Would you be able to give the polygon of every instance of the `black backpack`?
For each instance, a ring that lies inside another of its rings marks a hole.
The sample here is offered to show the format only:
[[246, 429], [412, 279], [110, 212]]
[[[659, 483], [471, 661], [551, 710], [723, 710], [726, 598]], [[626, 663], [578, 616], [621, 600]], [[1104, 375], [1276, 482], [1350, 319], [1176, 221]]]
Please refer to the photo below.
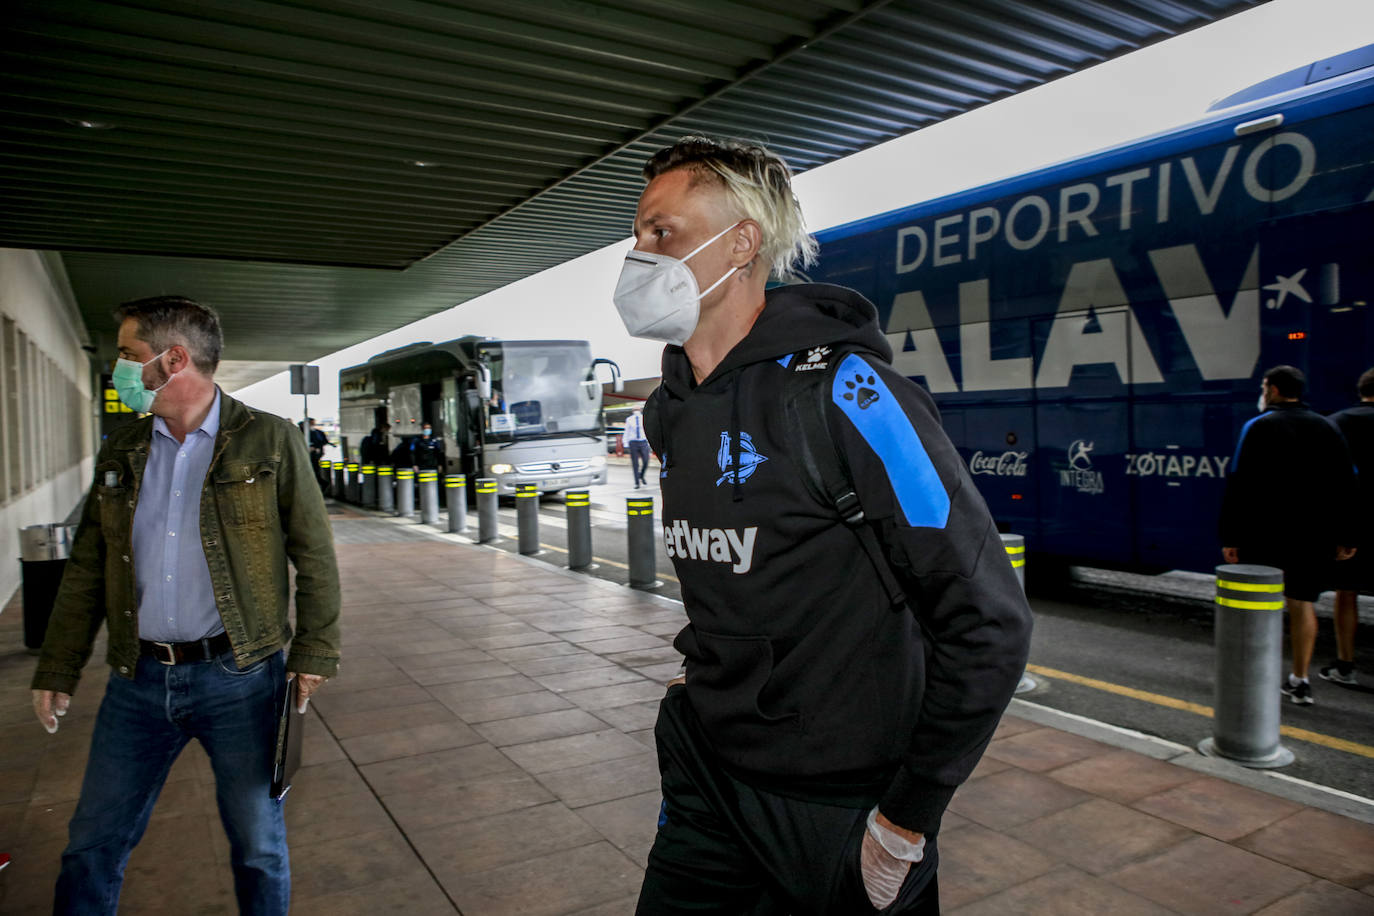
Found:
[[784, 408], [795, 456], [804, 469], [806, 479], [816, 495], [834, 508], [839, 518], [854, 532], [878, 575], [894, 610], [906, 607], [905, 595], [886, 555], [873, 523], [867, 520], [845, 457], [837, 445], [837, 439], [827, 420], [835, 371], [844, 358], [855, 352], [867, 352], [861, 347], [841, 343], [830, 346], [809, 347], [794, 354], [786, 364], [788, 375], [785, 385]]
[[[803, 469], [807, 483], [818, 498], [833, 507], [838, 517], [855, 534], [877, 573], [894, 611], [906, 607], [906, 597], [886, 555], [873, 523], [867, 520], [853, 483], [848, 464], [836, 444], [837, 440], [827, 421], [830, 392], [836, 368], [851, 353], [868, 351], [852, 344], [839, 343], [831, 346], [808, 347], [792, 355], [784, 365], [789, 371], [784, 387], [784, 408], [793, 451]], [[670, 467], [672, 460], [660, 418], [655, 410], [652, 415], [657, 434], [651, 441]], [[797, 372], [799, 364], [815, 367]], [[661, 388], [650, 397], [661, 396]], [[824, 359], [812, 359], [817, 353]]]

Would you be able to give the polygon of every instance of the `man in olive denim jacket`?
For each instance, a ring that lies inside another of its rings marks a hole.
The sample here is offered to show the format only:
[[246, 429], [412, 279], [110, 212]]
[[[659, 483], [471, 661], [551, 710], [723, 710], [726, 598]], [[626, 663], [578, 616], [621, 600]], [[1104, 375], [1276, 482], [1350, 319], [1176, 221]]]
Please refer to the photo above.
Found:
[[[81, 798], [71, 823], [55, 904], [55, 912], [115, 913], [127, 857], [141, 837], [167, 772], [189, 739], [201, 740], [215, 770], [217, 799], [228, 838], [240, 911], [248, 913], [287, 913], [290, 879], [281, 802], [270, 798], [275, 723], [290, 673], [298, 677], [302, 702], [338, 669], [340, 592], [330, 524], [302, 435], [289, 421], [251, 409], [222, 393], [212, 380], [223, 340], [214, 311], [182, 297], [158, 297], [122, 305], [114, 385], [126, 405], [153, 414], [110, 434], [102, 450], [32, 684], [37, 718], [52, 733], [67, 708], [102, 622], [108, 626], [107, 662], [112, 669], [94, 732]], [[288, 615], [290, 588], [288, 560], [296, 567], [294, 635]]]

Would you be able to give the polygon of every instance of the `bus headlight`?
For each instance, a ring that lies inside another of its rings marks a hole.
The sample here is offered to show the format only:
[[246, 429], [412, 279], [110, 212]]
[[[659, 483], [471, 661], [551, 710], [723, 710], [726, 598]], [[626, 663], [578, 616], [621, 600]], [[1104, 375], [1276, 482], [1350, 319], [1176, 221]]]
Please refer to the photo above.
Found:
[[499, 476], [511, 473], [515, 468], [509, 464], [494, 464], [489, 466], [488, 470], [491, 473]]
[[605, 456], [593, 456], [590, 460], [590, 467], [594, 469], [604, 468], [607, 464], [607, 460]]

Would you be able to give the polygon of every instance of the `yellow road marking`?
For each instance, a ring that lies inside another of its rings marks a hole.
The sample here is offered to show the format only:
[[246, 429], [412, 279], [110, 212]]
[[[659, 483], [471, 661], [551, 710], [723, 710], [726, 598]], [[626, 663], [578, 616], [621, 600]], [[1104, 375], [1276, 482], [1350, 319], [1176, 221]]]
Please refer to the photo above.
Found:
[[[1187, 712], [1209, 718], [1213, 718], [1213, 711], [1211, 707], [1038, 665], [1028, 663], [1026, 671], [1048, 678], [1065, 681], [1165, 707]], [[1279, 728], [1283, 736], [1374, 759], [1374, 747], [1296, 727], [1284, 725]]]

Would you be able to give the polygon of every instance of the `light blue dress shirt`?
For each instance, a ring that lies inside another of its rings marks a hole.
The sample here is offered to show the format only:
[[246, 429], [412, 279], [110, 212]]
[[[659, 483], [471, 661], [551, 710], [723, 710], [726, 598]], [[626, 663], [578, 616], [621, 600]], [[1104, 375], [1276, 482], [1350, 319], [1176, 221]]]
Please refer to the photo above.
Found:
[[151, 446], [140, 489], [133, 525], [133, 554], [138, 604], [138, 626], [141, 639], [164, 642], [187, 642], [217, 635], [224, 630], [215, 602], [212, 583], [200, 536], [200, 506], [202, 491], [213, 456], [220, 419], [220, 393], [217, 388], [214, 402], [203, 423], [180, 443], [171, 435], [162, 416], [154, 418]]

